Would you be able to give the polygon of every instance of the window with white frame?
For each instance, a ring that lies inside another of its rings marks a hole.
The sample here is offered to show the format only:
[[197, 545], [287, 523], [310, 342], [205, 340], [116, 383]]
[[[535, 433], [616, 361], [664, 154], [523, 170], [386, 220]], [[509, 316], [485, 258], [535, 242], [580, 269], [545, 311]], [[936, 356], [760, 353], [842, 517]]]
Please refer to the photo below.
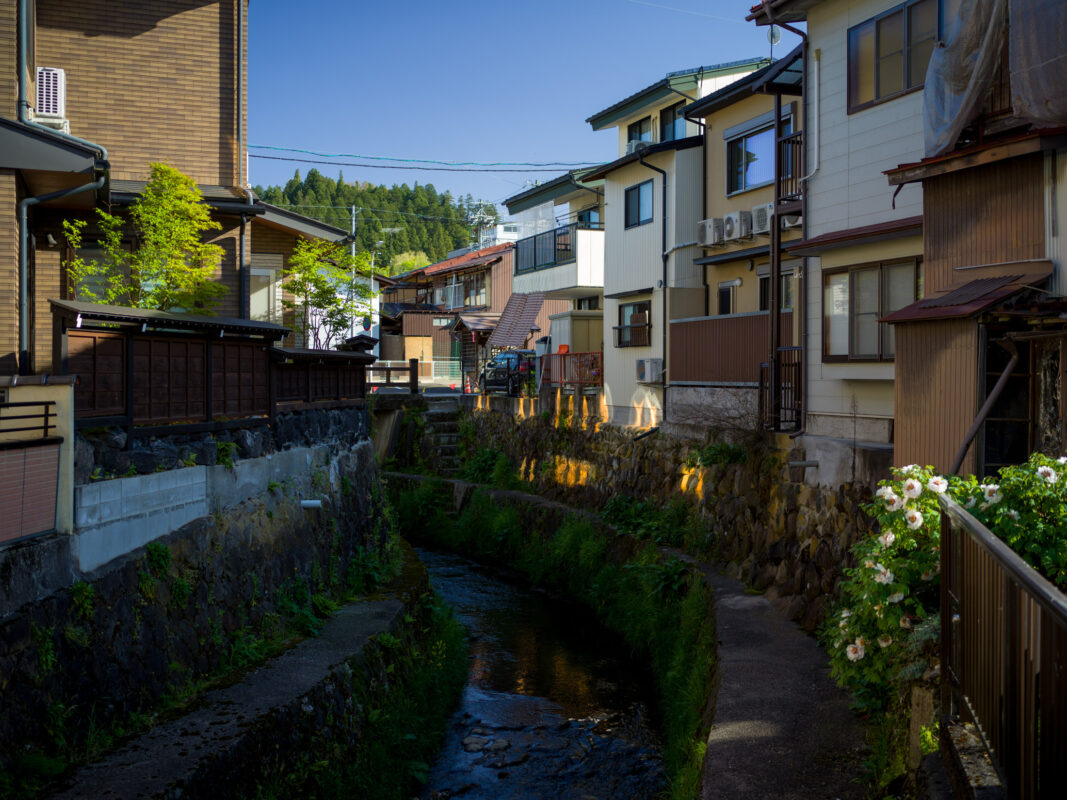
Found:
[[879, 318], [914, 302], [922, 296], [922, 264], [917, 258], [903, 261], [869, 264], [838, 270], [823, 270], [823, 361], [891, 361], [896, 356], [893, 325], [879, 322]]

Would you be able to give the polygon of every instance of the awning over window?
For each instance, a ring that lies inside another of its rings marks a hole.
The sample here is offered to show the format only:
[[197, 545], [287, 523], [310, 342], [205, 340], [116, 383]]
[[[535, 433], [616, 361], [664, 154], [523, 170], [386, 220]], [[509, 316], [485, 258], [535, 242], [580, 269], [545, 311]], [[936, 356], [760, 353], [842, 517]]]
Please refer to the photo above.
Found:
[[900, 323], [959, 318], [974, 316], [1043, 281], [1051, 274], [1050, 270], [1044, 274], [1014, 274], [977, 278], [951, 287], [943, 293], [925, 298], [882, 317], [881, 322]]

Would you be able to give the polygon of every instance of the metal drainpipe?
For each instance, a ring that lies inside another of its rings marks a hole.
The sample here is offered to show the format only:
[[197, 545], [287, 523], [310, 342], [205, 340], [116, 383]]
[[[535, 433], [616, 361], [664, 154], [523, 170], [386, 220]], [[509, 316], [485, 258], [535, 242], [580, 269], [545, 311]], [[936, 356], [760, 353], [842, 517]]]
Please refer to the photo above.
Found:
[[[20, 375], [30, 374], [29, 344], [28, 253], [29, 244], [28, 209], [32, 206], [103, 187], [106, 181], [106, 172], [96, 180], [81, 186], [34, 197], [24, 198], [19, 205], [19, 350], [18, 365]], [[103, 146], [79, 137], [46, 128], [29, 119], [29, 105], [26, 95], [26, 75], [29, 60], [28, 51], [29, 0], [19, 0], [18, 7], [17, 117], [19, 122], [46, 130], [51, 134], [87, 146], [100, 152], [99, 162], [102, 170], [107, 170], [108, 151]]]
[[28, 255], [29, 241], [28, 218], [28, 208], [41, 203], [63, 198], [91, 190], [102, 188], [106, 180], [106, 176], [102, 175], [95, 182], [39, 196], [24, 198], [19, 205], [19, 312], [18, 316], [19, 336], [19, 349], [18, 366], [20, 375], [32, 374], [30, 368], [29, 341]]
[[663, 401], [663, 412], [666, 414], [668, 382], [666, 378], [668, 366], [667, 341], [667, 315], [668, 311], [667, 298], [668, 276], [668, 264], [669, 254], [667, 248], [667, 172], [646, 162], [643, 154], [639, 154], [638, 161], [645, 167], [661, 174], [662, 178], [662, 244], [661, 248], [662, 266], [662, 312], [661, 337], [664, 368]]

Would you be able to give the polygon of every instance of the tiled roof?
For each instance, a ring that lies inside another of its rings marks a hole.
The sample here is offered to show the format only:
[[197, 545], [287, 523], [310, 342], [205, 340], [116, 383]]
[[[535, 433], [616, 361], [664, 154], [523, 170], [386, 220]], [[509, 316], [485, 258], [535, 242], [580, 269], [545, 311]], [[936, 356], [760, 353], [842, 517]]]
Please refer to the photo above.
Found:
[[506, 250], [514, 247], [514, 243], [503, 243], [462, 255], [433, 264], [424, 268], [424, 274], [428, 276], [466, 267], [476, 266], [494, 261], [501, 257]]
[[530, 337], [531, 329], [535, 327], [537, 318], [544, 302], [545, 295], [542, 291], [525, 294], [512, 294], [507, 303], [494, 332], [488, 341], [489, 347], [506, 348], [522, 348]]

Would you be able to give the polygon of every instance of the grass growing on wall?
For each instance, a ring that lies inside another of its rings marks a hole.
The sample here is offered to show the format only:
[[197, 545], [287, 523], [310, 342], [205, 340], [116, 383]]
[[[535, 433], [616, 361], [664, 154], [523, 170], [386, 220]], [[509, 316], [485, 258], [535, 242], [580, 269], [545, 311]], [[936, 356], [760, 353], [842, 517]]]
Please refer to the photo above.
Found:
[[670, 798], [696, 798], [698, 790], [713, 693], [715, 638], [710, 589], [675, 558], [664, 558], [653, 544], [615, 536], [575, 514], [559, 524], [479, 491], [459, 516], [449, 513], [450, 487], [429, 481], [395, 492], [392, 502], [398, 513], [399, 532], [414, 541], [430, 542], [477, 557], [498, 559], [522, 570], [535, 582], [561, 590], [589, 605], [606, 625], [622, 635], [638, 656], [648, 660], [657, 684], [665, 734], [664, 763], [670, 783]]

